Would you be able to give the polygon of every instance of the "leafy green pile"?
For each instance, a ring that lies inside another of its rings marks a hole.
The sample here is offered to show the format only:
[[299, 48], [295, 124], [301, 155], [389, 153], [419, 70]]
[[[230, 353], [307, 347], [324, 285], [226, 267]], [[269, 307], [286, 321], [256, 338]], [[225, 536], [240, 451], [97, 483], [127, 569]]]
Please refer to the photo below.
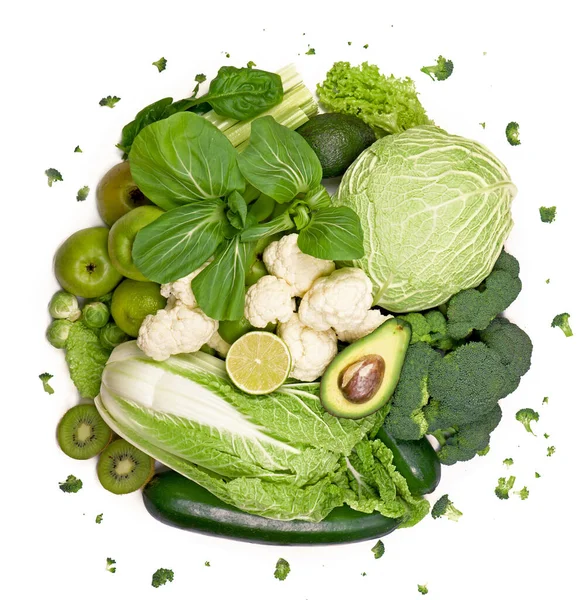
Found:
[[498, 402], [516, 389], [531, 363], [532, 345], [527, 334], [499, 314], [515, 299], [521, 288], [518, 263], [514, 258], [503, 251], [492, 272], [478, 288], [458, 293], [440, 310], [402, 315], [412, 326], [413, 334], [398, 385], [392, 397], [390, 411], [385, 420], [385, 426], [395, 438], [415, 441], [427, 434], [435, 436], [441, 445], [438, 454], [442, 463], [449, 465], [459, 461], [469, 460], [488, 446], [491, 432], [499, 425], [502, 413]]
[[131, 172], [139, 188], [148, 198], [167, 212], [137, 233], [133, 249], [135, 266], [148, 278], [159, 283], [171, 282], [192, 272], [213, 256], [213, 261], [191, 283], [199, 307], [209, 316], [218, 320], [235, 320], [243, 317], [246, 269], [254, 262], [258, 243], [280, 232], [300, 231], [298, 246], [304, 252], [322, 259], [349, 260], [363, 256], [363, 236], [358, 217], [351, 208], [331, 207], [329, 194], [321, 184], [322, 168], [315, 153], [300, 135], [279, 124], [270, 115], [253, 120], [249, 146], [239, 155], [225, 135], [204, 118], [189, 112], [183, 112], [146, 126], [135, 139], [130, 155]]

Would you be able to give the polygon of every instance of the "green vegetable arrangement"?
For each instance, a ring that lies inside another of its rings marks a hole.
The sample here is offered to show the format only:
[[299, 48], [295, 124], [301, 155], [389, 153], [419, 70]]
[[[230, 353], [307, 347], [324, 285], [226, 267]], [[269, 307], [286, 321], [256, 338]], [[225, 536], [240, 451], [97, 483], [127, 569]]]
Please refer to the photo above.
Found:
[[[53, 346], [64, 350], [71, 377], [85, 403], [70, 408], [58, 424], [57, 439], [66, 455], [79, 460], [98, 457], [97, 475], [103, 487], [115, 494], [143, 489], [144, 504], [154, 517], [176, 527], [260, 543], [325, 544], [372, 539], [420, 522], [431, 509], [427, 497], [440, 484], [441, 468], [488, 453], [491, 434], [502, 419], [500, 401], [515, 391], [531, 365], [532, 343], [526, 333], [502, 315], [522, 291], [518, 261], [502, 248], [512, 228], [511, 205], [517, 191], [505, 166], [483, 145], [436, 128], [422, 106], [412, 79], [383, 75], [375, 65], [336, 62], [316, 89], [321, 106], [332, 113], [316, 117], [317, 103], [292, 65], [277, 72], [223, 66], [201, 95], [206, 76], [197, 74], [191, 96], [177, 101], [167, 96], [145, 107], [122, 130], [118, 146], [126, 160], [106, 173], [96, 190], [97, 207], [107, 227], [91, 227], [72, 234], [56, 253], [55, 274], [63, 289], [50, 300], [47, 338]], [[433, 506], [432, 517], [456, 521], [463, 515], [445, 493]], [[435, 65], [420, 69], [436, 82], [453, 75], [453, 62], [440, 56]], [[154, 588], [173, 581], [172, 570], [161, 568], [151, 576]], [[540, 415], [524, 408], [516, 416], [529, 432]], [[496, 496], [507, 500], [516, 478], [499, 479]], [[568, 313], [555, 316], [551, 325], [571, 337]], [[59, 489], [77, 494], [83, 483], [71, 474]], [[332, 199], [322, 179], [344, 175]], [[280, 558], [274, 576], [283, 581], [290, 572], [288, 561]], [[509, 123], [506, 139], [518, 146], [518, 124]], [[39, 375], [46, 393], [54, 394], [50, 373]], [[56, 169], [47, 169], [48, 185], [64, 180]], [[154, 474], [154, 458], [172, 470]], [[101, 105], [112, 108], [121, 98], [108, 96]], [[375, 559], [384, 555], [384, 544], [372, 547]], [[163, 58], [151, 64], [163, 72], [168, 62]]]

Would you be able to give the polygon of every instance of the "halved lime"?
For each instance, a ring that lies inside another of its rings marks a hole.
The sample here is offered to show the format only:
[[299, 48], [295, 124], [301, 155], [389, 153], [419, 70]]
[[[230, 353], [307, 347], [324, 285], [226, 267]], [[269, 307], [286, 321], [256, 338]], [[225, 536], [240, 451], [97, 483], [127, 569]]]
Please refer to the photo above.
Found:
[[257, 395], [270, 393], [278, 388], [286, 381], [291, 369], [291, 356], [287, 345], [277, 336], [271, 333], [262, 331], [254, 331], [246, 334], [239, 338], [231, 347], [226, 358], [226, 368], [229, 375], [235, 385], [247, 393]]

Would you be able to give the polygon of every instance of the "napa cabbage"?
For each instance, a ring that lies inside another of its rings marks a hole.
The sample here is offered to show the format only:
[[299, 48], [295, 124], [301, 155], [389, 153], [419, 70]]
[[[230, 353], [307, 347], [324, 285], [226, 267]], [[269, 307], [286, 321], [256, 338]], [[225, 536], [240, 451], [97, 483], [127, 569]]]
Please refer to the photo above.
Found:
[[250, 513], [281, 520], [320, 521], [334, 508], [345, 503], [362, 512], [380, 511], [384, 516], [401, 519], [404, 527], [416, 524], [428, 511], [428, 501], [412, 496], [403, 477], [394, 468], [391, 451], [378, 440], [370, 440], [368, 435], [384, 421], [384, 411], [359, 420], [339, 419], [325, 412], [319, 400], [319, 385], [314, 383], [291, 383], [266, 396], [250, 396], [234, 387], [227, 376], [223, 361], [202, 352], [177, 355], [161, 362], [148, 358], [131, 340], [116, 347], [104, 369], [100, 394], [95, 401], [100, 414], [115, 432], [165, 465], [203, 486], [222, 500]]
[[359, 215], [364, 231], [365, 257], [348, 263], [363, 269], [373, 282], [374, 303], [394, 312], [419, 311], [442, 304], [459, 291], [478, 286], [490, 273], [512, 228], [511, 203], [517, 191], [505, 166], [485, 147], [477, 142], [451, 134], [432, 126], [420, 126], [379, 140], [361, 154], [346, 172], [334, 200], [335, 205], [351, 207]]

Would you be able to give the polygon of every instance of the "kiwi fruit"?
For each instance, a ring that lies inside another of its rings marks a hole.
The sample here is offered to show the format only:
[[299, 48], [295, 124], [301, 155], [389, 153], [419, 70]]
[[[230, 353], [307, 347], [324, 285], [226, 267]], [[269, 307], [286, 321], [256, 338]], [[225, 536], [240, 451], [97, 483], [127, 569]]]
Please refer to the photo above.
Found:
[[99, 414], [97, 408], [91, 404], [81, 404], [73, 407], [66, 412], [60, 421], [57, 430], [57, 440], [63, 452], [72, 458], [82, 460], [91, 458], [99, 454], [110, 442], [112, 435], [112, 431]]
[[100, 456], [97, 468], [97, 474], [100, 482], [105, 489], [116, 494], [124, 494], [136, 491], [149, 481], [154, 473], [154, 460], [146, 454], [123, 439], [118, 439], [109, 444], [105, 450]]

